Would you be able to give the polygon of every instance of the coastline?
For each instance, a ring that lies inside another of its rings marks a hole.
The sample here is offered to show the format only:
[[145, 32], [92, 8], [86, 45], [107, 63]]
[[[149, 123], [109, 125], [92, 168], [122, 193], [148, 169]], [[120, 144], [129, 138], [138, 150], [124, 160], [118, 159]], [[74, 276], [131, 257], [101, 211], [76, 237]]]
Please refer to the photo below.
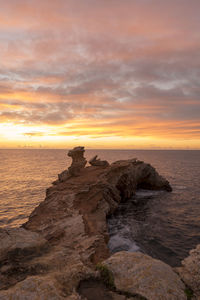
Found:
[[[81, 282], [90, 278], [101, 281], [101, 272], [96, 269], [97, 264], [109, 265], [109, 259], [117, 255], [110, 256], [107, 246], [109, 238], [106, 223], [106, 216], [117, 208], [119, 202], [131, 197], [138, 186], [171, 191], [170, 185], [164, 178], [160, 176], [152, 166], [143, 162], [135, 159], [115, 162], [109, 166], [93, 166], [81, 168], [79, 175], [70, 177], [62, 181], [58, 181], [48, 189], [46, 198], [31, 214], [28, 221], [21, 228], [9, 230], [1, 230], [1, 241], [5, 241], [1, 249], [1, 277], [4, 285], [0, 295], [0, 299], [9, 299], [15, 293], [21, 294], [31, 292], [23, 288], [25, 283], [34, 284], [36, 292], [40, 284], [44, 293], [51, 291], [56, 299], [80, 299], [77, 290]], [[177, 283], [172, 294], [176, 297], [177, 290], [181, 298], [162, 298], [163, 299], [186, 299], [184, 292], [185, 287], [176, 273], [168, 266], [160, 262], [166, 273], [166, 268]], [[149, 291], [138, 291], [135, 287], [135, 292], [126, 290], [133, 297], [143, 296], [152, 299], [153, 295], [145, 294]], [[114, 276], [115, 289], [111, 288], [111, 292], [118, 295], [120, 292], [125, 293]], [[153, 258], [149, 258], [152, 265], [156, 262]], [[120, 259], [121, 263], [125, 254], [121, 253]], [[111, 272], [115, 275], [115, 270], [111, 268]], [[33, 293], [30, 299], [36, 299]], [[142, 254], [141, 262], [146, 256]], [[159, 290], [157, 285], [155, 292]], [[184, 273], [181, 268], [180, 274]], [[163, 283], [162, 288], [166, 288]]]

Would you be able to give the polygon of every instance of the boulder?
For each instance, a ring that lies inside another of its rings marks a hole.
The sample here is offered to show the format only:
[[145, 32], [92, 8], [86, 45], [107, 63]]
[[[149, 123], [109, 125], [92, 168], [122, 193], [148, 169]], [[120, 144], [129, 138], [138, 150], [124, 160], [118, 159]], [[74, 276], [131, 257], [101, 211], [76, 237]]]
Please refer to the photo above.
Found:
[[191, 288], [198, 300], [199, 298], [200, 300], [200, 243], [197, 247], [189, 252], [190, 255], [182, 261], [182, 267], [176, 268], [180, 276], [187, 286]]
[[172, 268], [166, 264], [147, 255], [138, 252], [132, 253], [123, 251], [116, 253], [102, 263], [102, 265], [108, 269], [112, 274], [114, 278], [114, 283], [117, 290], [125, 293], [129, 293], [133, 295], [137, 294], [149, 300], [164, 300], [162, 299], [171, 300], [186, 300], [187, 298], [184, 292], [185, 287], [178, 275], [174, 272]]
[[109, 163], [105, 160], [97, 159], [98, 156], [96, 155], [91, 159], [89, 160], [89, 164], [93, 166], [98, 166], [105, 167], [109, 166]]

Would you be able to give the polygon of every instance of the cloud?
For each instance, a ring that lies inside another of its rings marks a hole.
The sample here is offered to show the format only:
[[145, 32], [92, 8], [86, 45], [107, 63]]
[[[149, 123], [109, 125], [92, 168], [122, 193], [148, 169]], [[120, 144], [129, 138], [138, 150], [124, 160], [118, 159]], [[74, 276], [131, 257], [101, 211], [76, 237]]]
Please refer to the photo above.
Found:
[[[98, 0], [74, 1], [70, 0], [42, 1], [36, 0], [22, 1], [13, 0], [12, 3], [1, 1], [0, 24], [1, 53], [0, 70], [0, 121], [6, 123], [21, 124], [35, 126], [54, 126], [55, 131], [60, 136], [83, 135], [94, 137], [103, 136], [153, 136], [157, 138], [164, 136], [194, 138], [199, 138], [200, 92], [199, 78], [200, 74], [200, 61], [199, 18], [200, 2], [195, 0], [188, 1], [184, 0], [162, 1], [154, 0], [96, 1]], [[37, 132], [32, 131], [24, 133], [30, 136], [37, 136]], [[65, 130], [66, 126], [75, 128], [70, 132]]]
[[31, 137], [39, 137], [47, 135], [41, 132], [27, 132], [23, 134], [26, 136]]

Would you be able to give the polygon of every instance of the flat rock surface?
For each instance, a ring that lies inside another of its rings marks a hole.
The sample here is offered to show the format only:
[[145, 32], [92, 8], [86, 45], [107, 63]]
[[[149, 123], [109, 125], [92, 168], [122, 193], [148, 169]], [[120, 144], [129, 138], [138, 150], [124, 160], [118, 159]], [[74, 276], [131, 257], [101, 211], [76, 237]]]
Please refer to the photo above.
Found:
[[144, 297], [149, 300], [161, 300], [165, 299], [172, 300], [186, 300], [187, 298], [184, 292], [185, 286], [181, 281], [178, 275], [174, 272], [172, 268], [166, 264], [158, 260], [154, 259], [147, 255], [138, 252], [132, 253], [123, 251], [115, 254], [102, 263], [105, 266], [111, 271], [114, 277], [114, 283], [117, 289], [117, 290], [133, 294], [137, 294]]

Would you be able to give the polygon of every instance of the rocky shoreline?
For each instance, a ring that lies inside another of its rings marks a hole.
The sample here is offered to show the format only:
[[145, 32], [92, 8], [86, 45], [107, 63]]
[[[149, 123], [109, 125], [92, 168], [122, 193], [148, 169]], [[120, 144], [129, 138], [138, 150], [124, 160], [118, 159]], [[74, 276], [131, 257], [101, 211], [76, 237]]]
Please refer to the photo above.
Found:
[[46, 198], [34, 210], [29, 217], [28, 221], [20, 228], [8, 229], [0, 229], [0, 300], [24, 300], [29, 299], [33, 300], [58, 299], [78, 300], [82, 299], [103, 300], [150, 299], [154, 300], [165, 299], [200, 299], [200, 245], [190, 252], [190, 256], [182, 262], [182, 267], [174, 269], [162, 262], [142, 253], [119, 252], [111, 255], [107, 246], [109, 238], [106, 221], [106, 217], [116, 209], [121, 201], [125, 201], [133, 195], [137, 188], [146, 188], [154, 190], [162, 190], [171, 191], [171, 187], [168, 181], [158, 174], [156, 170], [151, 165], [135, 159], [118, 161], [110, 164], [95, 157], [90, 160], [91, 166], [86, 167], [87, 162], [84, 157], [84, 147], [76, 147], [67, 154], [72, 158], [72, 165], [58, 176], [58, 178], [46, 192]]

